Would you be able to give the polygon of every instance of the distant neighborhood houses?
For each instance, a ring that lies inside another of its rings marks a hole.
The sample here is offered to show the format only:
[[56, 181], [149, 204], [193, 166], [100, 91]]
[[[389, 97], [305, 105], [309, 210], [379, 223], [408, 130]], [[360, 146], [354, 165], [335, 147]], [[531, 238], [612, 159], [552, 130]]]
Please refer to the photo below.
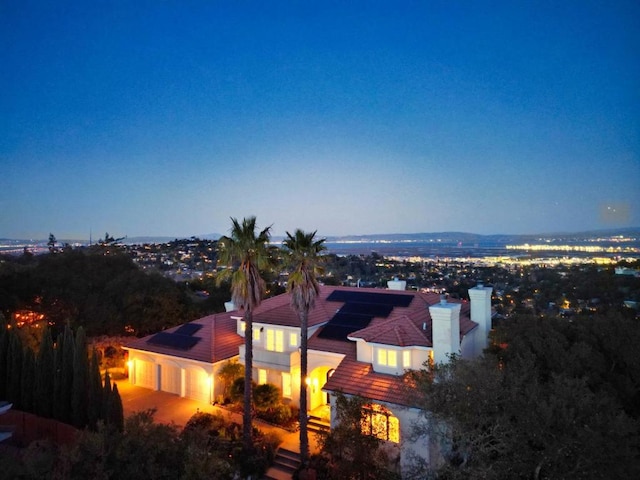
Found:
[[[307, 410], [329, 418], [332, 426], [336, 423], [336, 394], [357, 395], [370, 400], [370, 425], [376, 425], [375, 434], [385, 440], [402, 468], [408, 466], [412, 455], [417, 454], [429, 461], [434, 461], [428, 439], [411, 439], [411, 426], [422, 419], [422, 413], [415, 408], [403, 382], [403, 375], [406, 370], [423, 368], [429, 361], [446, 362], [452, 353], [470, 359], [480, 354], [487, 345], [488, 333], [491, 328], [491, 288], [479, 285], [469, 290], [470, 300], [449, 301], [437, 294], [405, 290], [405, 281], [391, 280], [386, 289], [322, 286], [314, 309], [310, 312], [308, 322], [308, 399]], [[245, 360], [243, 315], [229, 303], [227, 312], [208, 316], [128, 343], [129, 381], [136, 385], [210, 403], [222, 396], [224, 387], [217, 377], [218, 370], [231, 359]], [[298, 317], [289, 305], [289, 295], [285, 294], [264, 300], [253, 314], [253, 379], [259, 384], [270, 383], [279, 387], [284, 400], [299, 406], [300, 374], [300, 330]]]
[[640, 270], [626, 267], [616, 267], [615, 270], [615, 274], [618, 275], [626, 275], [630, 276], [639, 277], [640, 279]]

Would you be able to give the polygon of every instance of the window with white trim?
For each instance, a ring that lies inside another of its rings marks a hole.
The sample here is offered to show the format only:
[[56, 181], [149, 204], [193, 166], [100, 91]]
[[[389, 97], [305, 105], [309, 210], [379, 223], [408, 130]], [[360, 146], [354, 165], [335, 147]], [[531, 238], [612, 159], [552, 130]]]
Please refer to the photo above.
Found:
[[293, 332], [289, 334], [289, 346], [293, 347], [297, 347], [298, 345], [298, 337], [297, 333], [293, 333]]
[[403, 358], [403, 368], [407, 369], [412, 367], [411, 366], [411, 351], [409, 350], [403, 350], [402, 354]]
[[261, 332], [260, 328], [256, 328], [254, 325], [253, 330], [253, 340], [256, 341], [260, 341], [261, 336]]
[[268, 383], [267, 382], [267, 370], [263, 369], [259, 369], [258, 372], [258, 382], [260, 385]]
[[291, 376], [289, 373], [282, 372], [282, 393], [283, 397], [287, 398], [291, 398], [292, 395]]
[[284, 352], [284, 333], [282, 330], [266, 329], [266, 349], [270, 351], [280, 352]]
[[390, 349], [379, 348], [377, 352], [377, 363], [384, 366], [395, 367], [397, 366], [397, 351]]

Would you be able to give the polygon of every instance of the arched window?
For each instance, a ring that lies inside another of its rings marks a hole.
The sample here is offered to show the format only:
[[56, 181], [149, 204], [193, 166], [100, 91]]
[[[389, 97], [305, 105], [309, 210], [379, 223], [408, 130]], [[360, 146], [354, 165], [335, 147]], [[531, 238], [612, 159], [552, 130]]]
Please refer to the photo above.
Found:
[[380, 439], [396, 443], [400, 442], [400, 435], [399, 420], [389, 410], [382, 406], [377, 404], [370, 404], [364, 408], [363, 412], [362, 429], [363, 433], [375, 436]]

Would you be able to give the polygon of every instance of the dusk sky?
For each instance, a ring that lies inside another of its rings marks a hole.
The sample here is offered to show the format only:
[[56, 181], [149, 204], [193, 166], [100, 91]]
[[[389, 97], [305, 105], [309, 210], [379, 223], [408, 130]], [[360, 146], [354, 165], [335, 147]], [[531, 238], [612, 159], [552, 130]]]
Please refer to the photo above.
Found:
[[640, 226], [640, 3], [636, 1], [425, 1], [421, 2], [329, 1], [30, 1], [0, 1], [0, 238], [32, 238], [85, 239], [92, 235], [185, 237], [230, 231], [230, 217], [257, 216], [260, 228], [272, 224], [275, 236], [299, 228], [325, 235], [459, 231], [478, 233], [540, 233]]

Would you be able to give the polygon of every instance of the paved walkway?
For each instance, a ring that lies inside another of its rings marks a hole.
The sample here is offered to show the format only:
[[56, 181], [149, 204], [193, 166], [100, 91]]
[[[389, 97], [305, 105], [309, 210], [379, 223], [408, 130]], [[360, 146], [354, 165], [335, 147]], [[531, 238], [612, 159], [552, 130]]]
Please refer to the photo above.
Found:
[[[180, 427], [184, 427], [189, 419], [198, 411], [212, 413], [217, 412], [237, 423], [242, 424], [242, 415], [217, 406], [181, 397], [177, 395], [165, 392], [155, 391], [130, 384], [127, 379], [114, 381], [118, 386], [118, 390], [122, 400], [125, 417], [135, 412], [152, 408], [157, 409], [154, 418], [156, 422], [168, 424], [173, 423]], [[291, 432], [257, 420], [256, 425], [260, 430], [277, 432], [282, 438], [281, 447], [291, 451], [299, 453], [299, 432]], [[309, 433], [310, 449], [312, 453], [317, 452], [318, 448], [314, 433]]]

